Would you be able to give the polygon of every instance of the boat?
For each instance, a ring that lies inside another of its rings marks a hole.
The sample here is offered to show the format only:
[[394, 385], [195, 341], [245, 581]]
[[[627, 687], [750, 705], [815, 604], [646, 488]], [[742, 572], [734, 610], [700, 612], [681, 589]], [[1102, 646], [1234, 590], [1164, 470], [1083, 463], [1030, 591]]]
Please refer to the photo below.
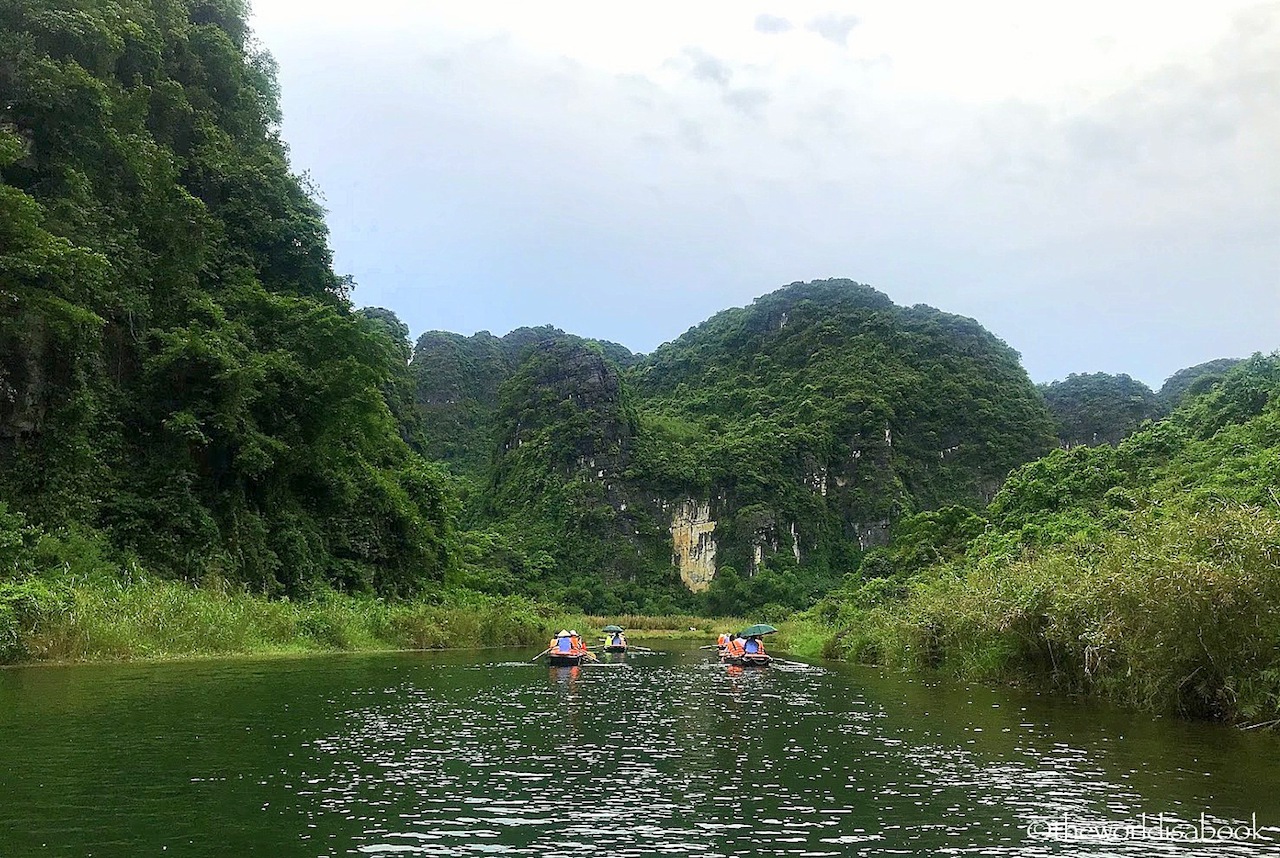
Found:
[[[626, 653], [629, 647], [624, 638], [620, 638], [623, 642], [619, 644], [606, 643], [603, 647], [603, 651], [607, 653]], [[614, 635], [621, 636], [624, 631], [624, 629], [616, 625], [608, 625], [602, 628], [602, 632], [608, 635]]]
[[766, 654], [756, 654], [726, 655], [722, 654], [720, 659], [722, 663], [732, 666], [743, 667], [767, 667], [775, 660], [770, 656]]
[[545, 653], [548, 665], [554, 667], [570, 667], [597, 660], [596, 656], [583, 645], [575, 630], [561, 630], [553, 639]]
[[554, 667], [567, 667], [578, 666], [591, 659], [591, 653], [585, 652], [557, 653], [551, 653], [547, 654], [547, 661], [549, 666]]
[[[726, 664], [739, 667], [766, 667], [775, 660], [764, 652], [761, 637], [777, 632], [777, 628], [767, 624], [755, 624], [730, 637], [734, 642], [733, 647], [719, 647], [719, 659]], [[745, 641], [749, 647], [754, 640], [755, 646], [753, 651], [744, 651], [741, 641]], [[722, 635], [721, 642], [726, 640]]]

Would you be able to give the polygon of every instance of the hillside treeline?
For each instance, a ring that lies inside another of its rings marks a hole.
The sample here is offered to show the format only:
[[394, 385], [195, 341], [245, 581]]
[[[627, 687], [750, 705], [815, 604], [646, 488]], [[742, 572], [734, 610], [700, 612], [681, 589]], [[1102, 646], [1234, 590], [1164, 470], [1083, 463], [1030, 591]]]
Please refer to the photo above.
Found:
[[121, 0], [105, 3], [11, 0], [0, 6], [0, 500], [15, 576], [42, 569], [81, 567], [87, 555], [192, 581], [214, 578], [241, 583], [262, 594], [300, 596], [328, 587], [403, 596], [442, 578], [451, 561], [448, 504], [440, 473], [410, 448], [388, 402], [406, 376], [403, 349], [378, 321], [352, 311], [349, 283], [334, 274], [322, 212], [307, 184], [292, 173], [278, 131], [279, 114], [273, 62], [248, 36], [245, 5], [235, 0]]
[[820, 603], [811, 616], [830, 631], [829, 654], [911, 668], [936, 668], [970, 679], [1029, 680], [1059, 689], [1098, 694], [1152, 710], [1259, 723], [1280, 717], [1280, 503], [1280, 358], [1279, 354], [1244, 361], [1200, 393], [1187, 396], [1169, 418], [1136, 432], [1117, 444], [1059, 450], [1016, 470], [984, 512], [949, 509], [900, 521], [892, 545], [868, 557], [862, 569]]
[[[487, 592], [543, 595], [599, 613], [697, 611], [718, 614], [754, 613], [773, 619], [809, 605], [858, 564], [865, 551], [885, 541], [892, 523], [905, 515], [955, 503], [981, 509], [1012, 469], [1053, 447], [1052, 419], [1013, 351], [974, 321], [922, 306], [904, 308], [869, 286], [842, 279], [789, 285], [744, 307], [724, 311], [646, 356], [635, 356], [618, 345], [577, 338], [551, 328], [517, 330], [502, 338], [429, 332], [418, 340], [411, 366], [430, 443], [465, 485], [467, 585]], [[682, 525], [705, 530], [701, 556], [707, 589], [691, 594], [686, 559], [672, 559]]]
[[1149, 708], [1232, 719], [1280, 716], [1280, 631], [1273, 609], [1280, 594], [1280, 357], [1214, 361], [1174, 374], [1158, 393], [1125, 375], [1082, 374], [1036, 389], [1014, 351], [975, 321], [923, 306], [903, 307], [869, 286], [842, 279], [793, 284], [706, 320], [647, 356], [547, 327], [471, 336], [430, 331], [411, 345], [408, 328], [388, 309], [353, 309], [351, 280], [335, 275], [322, 210], [307, 182], [292, 172], [282, 139], [273, 60], [254, 43], [239, 0], [10, 0], [0, 5], [0, 659], [33, 655], [33, 640], [65, 653], [114, 651], [101, 641], [146, 626], [155, 641], [181, 628], [191, 651], [257, 646], [303, 638], [328, 647], [363, 640], [425, 646], [448, 621], [495, 640], [503, 623], [534, 639], [551, 603], [603, 615], [696, 613], [778, 619], [805, 608], [834, 655], [1103, 694]]

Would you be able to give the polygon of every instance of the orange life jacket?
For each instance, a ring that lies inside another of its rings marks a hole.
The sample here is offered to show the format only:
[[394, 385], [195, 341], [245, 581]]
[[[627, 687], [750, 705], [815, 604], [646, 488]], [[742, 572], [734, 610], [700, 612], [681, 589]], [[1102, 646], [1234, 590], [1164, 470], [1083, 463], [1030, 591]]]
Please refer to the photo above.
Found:
[[725, 654], [735, 656], [744, 654], [743, 642], [737, 638], [730, 638], [725, 647]]

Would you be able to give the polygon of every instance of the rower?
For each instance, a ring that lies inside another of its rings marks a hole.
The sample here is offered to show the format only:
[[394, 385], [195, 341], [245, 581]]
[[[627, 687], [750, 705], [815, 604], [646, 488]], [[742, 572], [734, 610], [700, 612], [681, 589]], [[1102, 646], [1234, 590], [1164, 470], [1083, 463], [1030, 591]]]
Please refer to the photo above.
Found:
[[550, 649], [557, 654], [569, 654], [575, 649], [574, 640], [570, 631], [566, 630], [561, 630], [553, 640]]
[[748, 638], [743, 646], [744, 653], [750, 655], [765, 655], [765, 650], [761, 636], [753, 636]]

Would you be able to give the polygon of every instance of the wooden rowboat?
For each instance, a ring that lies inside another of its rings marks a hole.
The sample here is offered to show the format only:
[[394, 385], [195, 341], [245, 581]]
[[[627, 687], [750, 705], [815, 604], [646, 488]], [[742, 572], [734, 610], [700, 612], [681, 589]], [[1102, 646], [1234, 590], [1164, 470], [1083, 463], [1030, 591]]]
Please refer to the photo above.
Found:
[[756, 654], [726, 655], [721, 654], [721, 659], [722, 663], [729, 665], [741, 667], [767, 667], [772, 663], [773, 658], [766, 654]]
[[578, 666], [591, 659], [591, 654], [588, 652], [581, 652], [577, 653], [547, 653], [547, 659], [548, 665], [554, 667], [565, 667]]

